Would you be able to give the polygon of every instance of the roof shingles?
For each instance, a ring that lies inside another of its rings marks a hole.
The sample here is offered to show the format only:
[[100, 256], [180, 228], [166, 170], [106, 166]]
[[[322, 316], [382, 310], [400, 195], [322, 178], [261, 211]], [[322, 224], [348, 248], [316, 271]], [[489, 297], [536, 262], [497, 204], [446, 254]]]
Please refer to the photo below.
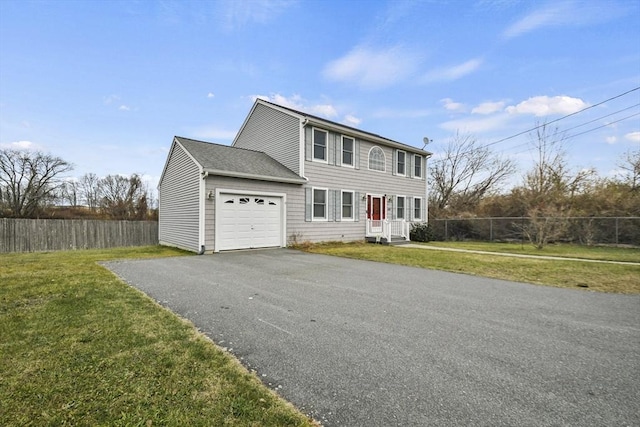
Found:
[[277, 181], [305, 183], [305, 179], [295, 173], [263, 152], [249, 150], [175, 136], [176, 141], [180, 143], [202, 167], [205, 172], [214, 173], [221, 173], [225, 175]]

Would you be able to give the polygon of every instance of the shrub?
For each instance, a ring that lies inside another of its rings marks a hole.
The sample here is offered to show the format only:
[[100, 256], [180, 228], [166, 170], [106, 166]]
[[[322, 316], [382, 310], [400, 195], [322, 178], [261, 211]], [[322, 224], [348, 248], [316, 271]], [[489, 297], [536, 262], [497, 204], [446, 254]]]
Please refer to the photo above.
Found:
[[433, 231], [428, 223], [417, 223], [412, 225], [410, 233], [410, 240], [420, 242], [428, 242], [433, 240]]

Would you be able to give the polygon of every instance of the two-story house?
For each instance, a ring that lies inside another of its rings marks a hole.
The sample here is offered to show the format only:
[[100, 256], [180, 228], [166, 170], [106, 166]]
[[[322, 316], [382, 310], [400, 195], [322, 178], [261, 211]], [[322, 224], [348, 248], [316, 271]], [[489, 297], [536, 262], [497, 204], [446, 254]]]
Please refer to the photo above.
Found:
[[231, 146], [227, 146], [177, 137], [173, 141], [159, 184], [159, 243], [200, 252], [265, 247], [285, 247], [288, 242], [351, 241], [367, 239], [388, 242], [394, 239], [409, 239], [410, 223], [427, 221], [427, 159], [431, 153], [377, 135], [258, 99], [254, 104]]

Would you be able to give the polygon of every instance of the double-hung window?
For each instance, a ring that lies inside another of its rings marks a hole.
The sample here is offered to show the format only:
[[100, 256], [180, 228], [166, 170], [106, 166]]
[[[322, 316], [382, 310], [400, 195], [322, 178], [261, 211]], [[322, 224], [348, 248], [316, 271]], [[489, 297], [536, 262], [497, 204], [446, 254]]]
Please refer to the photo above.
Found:
[[422, 198], [418, 197], [414, 197], [413, 202], [414, 200], [413, 207], [413, 219], [416, 220], [422, 220]]
[[354, 166], [354, 150], [355, 142], [353, 138], [342, 136], [342, 165], [349, 166]]
[[313, 220], [327, 220], [327, 189], [317, 189], [313, 188], [313, 198], [312, 202], [313, 210]]
[[341, 215], [342, 220], [354, 220], [354, 193], [351, 191], [341, 191], [341, 202], [342, 206]]
[[399, 175], [405, 175], [406, 173], [406, 152], [398, 150], [396, 153], [396, 174]]
[[422, 156], [416, 154], [415, 156], [414, 154], [414, 177], [417, 178], [422, 178], [422, 164], [423, 160]]
[[404, 219], [405, 217], [405, 197], [403, 196], [397, 196], [396, 199], [396, 219]]
[[327, 160], [327, 151], [328, 133], [322, 130], [313, 128], [313, 158], [314, 160], [326, 162]]

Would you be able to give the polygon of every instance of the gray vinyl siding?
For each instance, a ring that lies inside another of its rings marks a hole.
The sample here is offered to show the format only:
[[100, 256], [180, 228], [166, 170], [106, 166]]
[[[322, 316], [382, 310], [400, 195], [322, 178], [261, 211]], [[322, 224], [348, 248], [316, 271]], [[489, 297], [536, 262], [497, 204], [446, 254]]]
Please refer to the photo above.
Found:
[[193, 251], [199, 251], [199, 188], [200, 172], [198, 167], [179, 145], [174, 144], [163, 176], [159, 186], [159, 243], [165, 245], [174, 246]]
[[300, 149], [299, 145], [300, 135], [300, 122], [298, 118], [258, 103], [235, 140], [234, 147], [262, 151], [296, 173], [300, 175]]
[[[212, 191], [215, 193], [216, 189], [256, 192], [254, 194], [267, 193], [282, 193], [286, 194], [286, 232], [287, 242], [291, 242], [297, 229], [296, 224], [304, 222], [305, 203], [304, 192], [302, 185], [271, 182], [229, 177], [215, 176], [209, 175], [206, 180], [205, 185], [205, 195]], [[206, 199], [205, 204], [205, 251], [210, 252], [215, 250], [214, 244], [215, 240], [215, 200]]]
[[[303, 236], [303, 240], [316, 241], [352, 241], [364, 239], [366, 228], [366, 202], [361, 199], [368, 194], [386, 195], [392, 197], [392, 201], [387, 204], [387, 218], [393, 219], [395, 207], [393, 201], [397, 195], [405, 196], [405, 218], [412, 221], [413, 197], [421, 197], [423, 201], [423, 210], [422, 221], [425, 217], [424, 210], [426, 189], [424, 178], [413, 178], [407, 169], [407, 176], [394, 176], [393, 171], [394, 149], [357, 138], [355, 144], [355, 167], [341, 166], [338, 160], [341, 155], [341, 134], [329, 132], [328, 141], [328, 152], [332, 154], [326, 163], [309, 160], [311, 156], [305, 156], [305, 176], [309, 179], [309, 183], [305, 185], [305, 189], [310, 189], [315, 187], [328, 189], [330, 202], [333, 200], [333, 209], [337, 209], [341, 202], [336, 196], [331, 197], [331, 192], [340, 190], [353, 191], [358, 194], [354, 201], [354, 210], [358, 216], [358, 221], [342, 221], [334, 215], [331, 221], [309, 221], [309, 217], [295, 229]], [[384, 172], [368, 169], [368, 152], [375, 144], [384, 151], [386, 167]], [[311, 128], [305, 130], [305, 152], [310, 148]], [[407, 168], [411, 165], [409, 158], [413, 159], [413, 153], [407, 151]]]

